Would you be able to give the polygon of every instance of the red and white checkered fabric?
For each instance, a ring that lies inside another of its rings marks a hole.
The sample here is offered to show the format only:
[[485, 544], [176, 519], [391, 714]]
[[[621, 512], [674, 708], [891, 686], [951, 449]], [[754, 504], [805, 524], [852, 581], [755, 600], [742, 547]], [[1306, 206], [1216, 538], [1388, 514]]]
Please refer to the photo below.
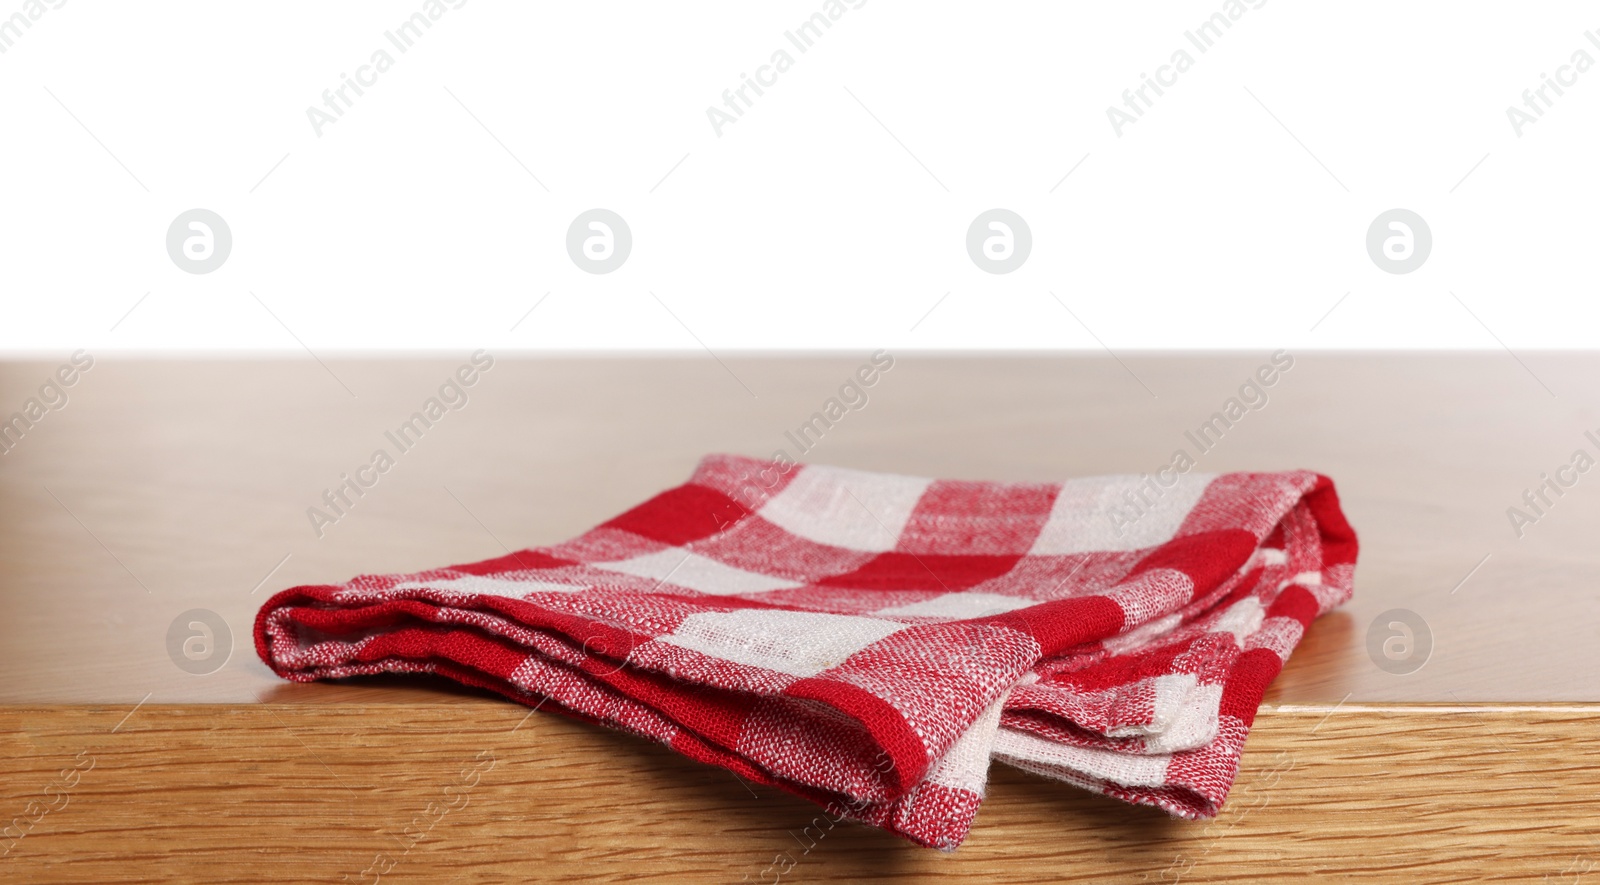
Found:
[[1163, 477], [1102, 477], [1047, 484], [938, 480], [720, 456], [706, 457], [689, 481], [564, 544], [416, 574], [361, 576], [341, 585], [300, 586], [278, 594], [261, 609], [255, 630], [258, 653], [281, 676], [297, 682], [394, 671], [434, 673], [664, 742], [685, 755], [785, 789], [928, 846], [951, 849], [964, 840], [983, 794], [991, 759], [1190, 819], [1216, 815], [1236, 774], [1244, 740], [1264, 692], [1313, 619], [1349, 597], [1358, 545], [1328, 478], [1304, 471]]

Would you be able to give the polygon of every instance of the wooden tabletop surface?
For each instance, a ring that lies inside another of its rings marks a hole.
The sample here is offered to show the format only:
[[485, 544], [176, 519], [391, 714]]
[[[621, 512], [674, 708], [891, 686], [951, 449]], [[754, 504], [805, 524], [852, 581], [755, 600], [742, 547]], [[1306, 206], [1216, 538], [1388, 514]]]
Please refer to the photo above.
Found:
[[[895, 353], [893, 368], [803, 456], [790, 437], [870, 356], [494, 357], [494, 365], [319, 538], [306, 510], [392, 443], [387, 437], [470, 358], [467, 353], [403, 359], [140, 359], [100, 356], [66, 388], [41, 390], [69, 359], [0, 363], [0, 416], [50, 401], [23, 432], [0, 439], [0, 725], [0, 801], [31, 828], [0, 845], [28, 881], [199, 877], [212, 881], [438, 881], [461, 874], [516, 880], [762, 881], [786, 851], [805, 881], [1057, 881], [1070, 869], [1087, 881], [1195, 881], [1368, 873], [1403, 881], [1471, 881], [1491, 871], [1564, 881], [1600, 865], [1600, 776], [1580, 761], [1600, 751], [1600, 667], [1593, 652], [1600, 625], [1600, 477], [1577, 452], [1600, 460], [1600, 356], [1555, 353], [1301, 354], [1261, 397], [1240, 388], [1272, 355], [964, 356]], [[282, 683], [256, 658], [249, 634], [256, 610], [284, 587], [477, 560], [565, 539], [684, 479], [702, 454], [722, 451], [938, 477], [1035, 481], [1160, 469], [1182, 447], [1208, 472], [1310, 468], [1333, 477], [1362, 544], [1353, 601], [1316, 623], [1266, 697], [1233, 797], [1216, 822], [1188, 825], [1000, 768], [968, 845], [949, 857], [854, 827], [811, 854], [798, 842], [815, 809], [773, 790], [753, 791], [663, 748], [425, 679], [377, 677], [335, 685]], [[500, 766], [453, 819], [412, 815], [439, 806], [440, 785], [488, 758]], [[1201, 454], [1189, 437], [1233, 396], [1256, 402]], [[73, 767], [85, 770], [69, 810], [44, 812]], [[1535, 510], [1522, 499], [1548, 476], [1574, 481]]]
[[[257, 660], [248, 636], [256, 609], [272, 592], [289, 586], [472, 561], [565, 539], [686, 478], [699, 455], [722, 451], [770, 457], [778, 448], [817, 463], [944, 477], [1030, 481], [1157, 470], [1184, 447], [1203, 471], [1313, 469], [1333, 477], [1362, 545], [1353, 602], [1318, 622], [1269, 694], [1268, 703], [1600, 700], [1600, 659], [1590, 651], [1600, 629], [1600, 474], [1564, 473], [1579, 481], [1518, 536], [1507, 508], [1534, 514], [1521, 497], [1583, 451], [1600, 458], [1584, 431], [1600, 432], [1600, 357], [1565, 355], [1413, 355], [1292, 354], [1294, 366], [1205, 454], [1188, 439], [1271, 356], [959, 357], [907, 354], [805, 455], [788, 438], [870, 355], [795, 358], [497, 358], [458, 411], [450, 411], [319, 539], [306, 513], [325, 493], [393, 443], [386, 440], [469, 356], [452, 358], [364, 361], [98, 360], [0, 461], [0, 671], [0, 703], [254, 702], [341, 703], [349, 699], [460, 702], [433, 687], [286, 685]], [[166, 640], [175, 618], [196, 608], [216, 613], [232, 634], [224, 665], [203, 675], [177, 667]], [[1414, 612], [1433, 642], [1421, 669], [1375, 666], [1366, 642], [1374, 618], [1394, 608]], [[59, 363], [0, 363], [0, 416], [34, 398]]]

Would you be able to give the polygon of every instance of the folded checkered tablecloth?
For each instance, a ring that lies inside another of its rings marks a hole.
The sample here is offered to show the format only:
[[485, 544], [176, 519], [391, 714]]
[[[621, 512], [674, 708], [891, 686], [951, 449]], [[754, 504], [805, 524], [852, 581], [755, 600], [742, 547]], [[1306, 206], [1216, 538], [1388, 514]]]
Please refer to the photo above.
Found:
[[1059, 483], [1002, 483], [928, 479], [719, 455], [706, 458], [689, 480], [567, 543], [414, 574], [360, 576], [342, 585], [300, 586], [277, 594], [258, 614], [257, 652], [281, 676], [298, 682], [395, 671], [434, 673], [661, 741], [686, 755], [813, 799], [833, 812], [885, 828], [925, 845], [952, 849], [965, 838], [983, 795], [990, 759], [1190, 819], [1216, 815], [1237, 772], [1244, 740], [1264, 691], [1314, 618], [1349, 598], [1358, 545], [1328, 478], [1309, 472], [1096, 477]]

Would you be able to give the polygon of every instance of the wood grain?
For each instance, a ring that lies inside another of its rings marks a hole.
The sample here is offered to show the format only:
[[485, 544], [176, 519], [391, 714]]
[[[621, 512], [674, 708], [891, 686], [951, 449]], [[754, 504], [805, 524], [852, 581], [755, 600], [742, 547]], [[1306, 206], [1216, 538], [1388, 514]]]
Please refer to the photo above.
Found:
[[[101, 357], [55, 410], [0, 456], [0, 820], [10, 819], [0, 879], [23, 881], [374, 881], [508, 880], [811, 881], [1207, 881], [1286, 878], [1472, 881], [1484, 878], [1576, 882], [1600, 861], [1595, 735], [1599, 712], [1600, 473], [1586, 475], [1518, 538], [1505, 512], [1600, 429], [1600, 357], [1575, 354], [1300, 354], [1268, 399], [1199, 458], [1200, 471], [1309, 467], [1333, 476], [1363, 543], [1354, 601], [1316, 623], [1268, 695], [1225, 814], [1211, 823], [1182, 823], [1001, 768], [968, 843], [952, 856], [923, 851], [873, 831], [842, 825], [804, 852], [813, 807], [645, 743], [422, 678], [291, 686], [271, 676], [248, 645], [251, 618], [269, 593], [287, 586], [476, 560], [566, 538], [681, 480], [707, 451], [772, 455], [868, 355], [768, 358], [500, 358], [470, 393], [320, 539], [304, 511], [371, 453], [462, 362], [461, 358], [384, 360], [142, 360]], [[896, 355], [895, 366], [804, 460], [925, 475], [1032, 480], [1157, 469], [1268, 355], [1099, 357]], [[1389, 673], [1368, 654], [1368, 629], [1393, 608], [1421, 616], [1433, 649], [1419, 670]], [[166, 640], [173, 621], [192, 608], [214, 613], [231, 632], [205, 675], [180, 670]], [[56, 364], [0, 362], [0, 417], [23, 404]]]
[[[0, 712], [6, 770], [0, 801], [15, 815], [32, 799], [57, 804], [10, 846], [0, 871], [17, 881], [430, 882], [469, 878], [477, 881], [844, 882], [1166, 882], [1370, 878], [1409, 882], [1512, 880], [1577, 881], [1600, 860], [1600, 774], [1589, 761], [1600, 748], [1593, 709], [1550, 704], [1511, 709], [1492, 705], [1268, 708], [1250, 737], [1240, 778], [1222, 816], [1208, 822], [1177, 821], [998, 766], [971, 839], [952, 855], [919, 849], [879, 831], [830, 821], [817, 808], [773, 789], [749, 787], [724, 770], [690, 764], [658, 745], [566, 720], [488, 703], [465, 712], [430, 704], [348, 708], [294, 705], [146, 705], [130, 716], [121, 708], [21, 707]], [[64, 788], [60, 771], [84, 769], [74, 787]]]

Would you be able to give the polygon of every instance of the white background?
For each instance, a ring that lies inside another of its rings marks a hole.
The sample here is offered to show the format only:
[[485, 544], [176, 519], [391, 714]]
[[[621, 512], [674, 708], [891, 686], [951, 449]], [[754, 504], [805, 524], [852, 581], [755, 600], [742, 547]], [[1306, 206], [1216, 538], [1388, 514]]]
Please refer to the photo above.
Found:
[[[1584, 31], [1600, 29], [1593, 6], [1551, 3], [1476, 11], [1441, 3], [1264, 4], [1250, 9], [1203, 55], [1182, 36], [1223, 4], [938, 4], [872, 0], [846, 13], [803, 55], [782, 36], [824, 5], [818, 2], [620, 5], [463, 3], [401, 55], [383, 37], [422, 3], [122, 4], [73, 0], [43, 13], [0, 58], [0, 350], [55, 355], [61, 351], [493, 349], [1040, 348], [1582, 348], [1600, 343], [1594, 281], [1597, 210], [1596, 136], [1600, 70], [1589, 71], [1518, 137], [1505, 111], [1580, 48], [1600, 58]], [[565, 253], [565, 230], [579, 212], [602, 205], [630, 223], [635, 247], [625, 266], [605, 276], [581, 272]], [[1406, 276], [1379, 271], [1364, 249], [1367, 225], [1392, 206], [1420, 212], [1435, 238], [1427, 264]], [[1034, 252], [1017, 272], [982, 273], [964, 249], [968, 224], [991, 206], [1015, 210], [1031, 225]], [[165, 230], [181, 210], [216, 210], [232, 227], [233, 254], [212, 274], [185, 274], [166, 255]], [[1195, 66], [1118, 138], [1105, 112], [1180, 47], [1195, 55]], [[795, 55], [794, 66], [719, 138], [705, 112], [780, 47]], [[380, 47], [395, 55], [394, 66], [318, 137], [305, 112]]]

